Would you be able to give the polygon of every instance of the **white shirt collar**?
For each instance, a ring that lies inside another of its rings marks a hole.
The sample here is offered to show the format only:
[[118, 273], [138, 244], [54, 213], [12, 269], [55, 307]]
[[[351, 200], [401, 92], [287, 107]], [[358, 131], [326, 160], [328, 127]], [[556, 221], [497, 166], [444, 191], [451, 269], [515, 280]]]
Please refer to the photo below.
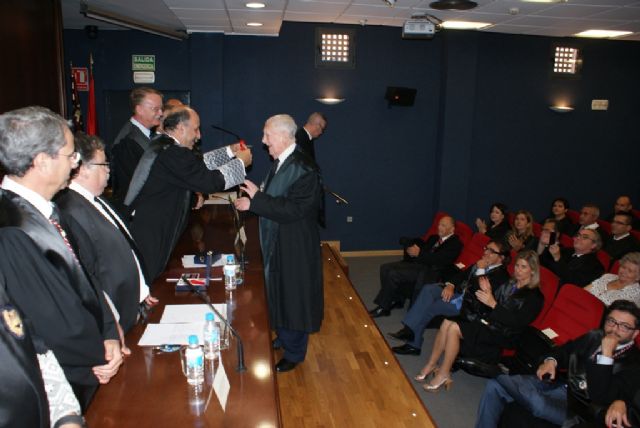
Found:
[[133, 117], [131, 117], [130, 120], [131, 123], [141, 130], [146, 137], [149, 138], [150, 138], [151, 134], [151, 130], [147, 128], [138, 121]]
[[282, 165], [286, 160], [294, 151], [296, 148], [296, 143], [292, 144], [281, 153], [278, 157], [279, 162], [277, 170], [279, 170]]
[[443, 242], [445, 241], [455, 234], [452, 233], [444, 237], [438, 238]]
[[618, 237], [614, 236], [613, 235], [613, 240], [616, 241], [621, 240], [625, 238], [631, 234], [628, 232]]
[[303, 126], [303, 128], [308, 136], [310, 140], [313, 140], [313, 138], [309, 131]]
[[72, 181], [69, 186], [69, 188], [75, 191], [93, 204], [94, 200], [95, 196], [88, 190], [81, 185], [74, 181]]
[[2, 182], [2, 188], [13, 192], [22, 197], [34, 206], [45, 218], [49, 219], [53, 211], [53, 206], [51, 202], [43, 197], [41, 195], [6, 176], [5, 176]]

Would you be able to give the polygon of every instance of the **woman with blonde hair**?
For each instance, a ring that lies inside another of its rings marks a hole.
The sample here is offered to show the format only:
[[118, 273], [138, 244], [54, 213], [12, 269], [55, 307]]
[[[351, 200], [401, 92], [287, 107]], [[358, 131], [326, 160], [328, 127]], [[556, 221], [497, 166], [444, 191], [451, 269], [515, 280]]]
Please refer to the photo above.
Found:
[[618, 274], [606, 273], [585, 287], [585, 289], [602, 301], [607, 307], [616, 300], [630, 300], [640, 307], [640, 252], [631, 252], [621, 258]]
[[[513, 342], [536, 317], [542, 308], [544, 299], [539, 289], [540, 276], [538, 256], [533, 250], [520, 251], [516, 258], [513, 278], [509, 281], [497, 288], [494, 295], [490, 284], [486, 277], [479, 280], [480, 289], [475, 292], [477, 299], [488, 309], [483, 317], [468, 321], [463, 313], [457, 318], [445, 320], [437, 334], [430, 358], [416, 378], [425, 378], [431, 374], [435, 375], [431, 381], [423, 386], [428, 392], [436, 392], [442, 387], [449, 388], [452, 383], [450, 375], [453, 364], [458, 355], [468, 358], [473, 358], [487, 364], [496, 364], [499, 360], [502, 348], [513, 346]], [[443, 357], [440, 367], [436, 363]]]
[[507, 234], [506, 239], [511, 248], [516, 252], [524, 249], [528, 250], [532, 250], [537, 247], [538, 241], [535, 237], [533, 231], [533, 217], [531, 213], [525, 210], [518, 210], [515, 215], [512, 230]]

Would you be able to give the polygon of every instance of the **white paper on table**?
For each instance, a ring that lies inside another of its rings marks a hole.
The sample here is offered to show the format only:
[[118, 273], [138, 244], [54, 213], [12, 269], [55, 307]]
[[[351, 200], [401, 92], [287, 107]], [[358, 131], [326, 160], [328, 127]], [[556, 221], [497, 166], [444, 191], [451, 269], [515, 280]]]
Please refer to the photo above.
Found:
[[[204, 268], [207, 267], [203, 264], [195, 264], [195, 255], [191, 254], [188, 254], [181, 257], [183, 268]], [[212, 262], [212, 267], [223, 266], [226, 262], [227, 254], [222, 254], [220, 258], [213, 263]]]
[[220, 403], [223, 410], [226, 410], [226, 405], [230, 389], [230, 383], [221, 359], [213, 381], [213, 388]]
[[[162, 316], [160, 320], [160, 324], [171, 323], [204, 323], [206, 313], [211, 312], [211, 310], [207, 304], [185, 304], [183, 305], [166, 305]], [[215, 309], [226, 319], [227, 306], [224, 302], [220, 304], [214, 304]]]
[[559, 336], [554, 330], [550, 328], [545, 328], [547, 329], [542, 330], [542, 333], [546, 335], [549, 339], [553, 340], [555, 338]]
[[203, 203], [206, 205], [229, 205], [229, 198], [231, 198], [231, 201], [235, 201], [237, 198], [236, 192], [219, 192], [217, 193], [210, 194], [208, 199]]
[[175, 323], [153, 324], [148, 324], [143, 334], [138, 343], [138, 346], [159, 346], [168, 344], [175, 345], [187, 345], [189, 336], [194, 334], [198, 335], [200, 342], [202, 339], [202, 332], [204, 325], [204, 321], [197, 323]]

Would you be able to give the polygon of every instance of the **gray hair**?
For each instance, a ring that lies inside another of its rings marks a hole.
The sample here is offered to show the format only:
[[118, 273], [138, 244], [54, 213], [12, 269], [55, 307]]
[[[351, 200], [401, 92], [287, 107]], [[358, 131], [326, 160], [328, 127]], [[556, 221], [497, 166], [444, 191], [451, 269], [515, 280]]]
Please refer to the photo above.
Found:
[[265, 123], [265, 125], [281, 131], [291, 140], [295, 143], [295, 135], [297, 130], [297, 126], [294, 120], [290, 115], [284, 114], [279, 114], [269, 118]]
[[31, 106], [7, 112], [0, 116], [0, 164], [7, 174], [22, 177], [32, 167], [34, 158], [40, 153], [45, 153], [54, 157], [66, 143], [63, 130], [69, 126], [62, 117], [47, 108], [36, 106]]
[[630, 252], [623, 256], [620, 260], [620, 264], [627, 262], [634, 264], [639, 267], [640, 267], [640, 252]]

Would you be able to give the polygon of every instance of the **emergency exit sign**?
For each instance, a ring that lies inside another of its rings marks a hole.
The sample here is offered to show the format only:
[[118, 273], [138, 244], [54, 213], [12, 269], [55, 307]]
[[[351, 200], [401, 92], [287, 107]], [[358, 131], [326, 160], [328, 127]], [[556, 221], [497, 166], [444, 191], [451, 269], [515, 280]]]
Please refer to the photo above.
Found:
[[132, 55], [132, 71], [155, 71], [155, 55]]

